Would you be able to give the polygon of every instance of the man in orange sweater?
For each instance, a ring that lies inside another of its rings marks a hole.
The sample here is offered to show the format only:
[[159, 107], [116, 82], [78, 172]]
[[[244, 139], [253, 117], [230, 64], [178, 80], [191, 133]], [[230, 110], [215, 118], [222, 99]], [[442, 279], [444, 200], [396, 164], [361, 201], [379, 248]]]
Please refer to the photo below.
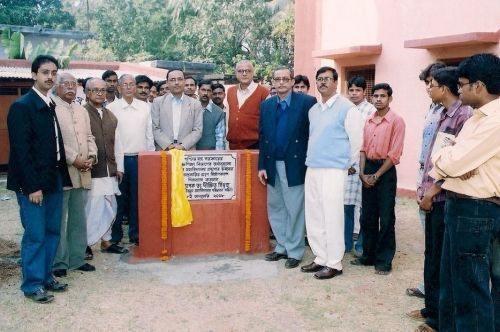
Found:
[[227, 138], [230, 150], [239, 149], [259, 149], [259, 133], [260, 103], [268, 97], [269, 91], [264, 87], [258, 84], [253, 81], [254, 73], [254, 69], [252, 63], [248, 60], [241, 60], [235, 66], [236, 76], [239, 84], [228, 89], [227, 94], [227, 100], [229, 107], [229, 118]]

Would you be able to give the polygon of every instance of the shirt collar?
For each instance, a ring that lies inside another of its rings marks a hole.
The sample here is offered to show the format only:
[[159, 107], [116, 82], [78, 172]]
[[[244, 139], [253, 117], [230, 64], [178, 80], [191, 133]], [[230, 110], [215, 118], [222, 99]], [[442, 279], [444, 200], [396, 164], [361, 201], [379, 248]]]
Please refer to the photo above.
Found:
[[284, 100], [287, 105], [287, 107], [290, 107], [291, 101], [291, 90], [284, 99], [280, 99], [278, 96], [277, 101], [278, 105], [279, 104]]
[[495, 115], [500, 113], [500, 98], [498, 98], [484, 105], [477, 110], [487, 116]]
[[241, 85], [239, 83], [238, 85], [238, 89], [240, 92], [247, 93], [251, 91], [252, 91], [252, 89], [258, 84], [253, 81], [246, 87], [248, 88], [244, 89], [241, 89]]
[[206, 107], [204, 109], [209, 111], [210, 112], [214, 111], [213, 110], [213, 102], [210, 100]]
[[41, 97], [39, 98], [42, 98], [47, 105], [50, 106], [50, 104], [52, 101], [52, 99], [48, 96], [43, 95], [34, 85], [32, 89]]
[[458, 98], [452, 106], [451, 106], [449, 110], [447, 108], [446, 111], [444, 114], [449, 117], [453, 117], [455, 113], [460, 107], [462, 104], [461, 100], [459, 99]]
[[333, 103], [335, 102], [339, 95], [338, 93], [335, 93], [333, 96], [328, 99], [325, 103], [319, 102], [321, 106], [322, 109], [328, 108], [332, 107]]
[[185, 100], [183, 99], [187, 96], [184, 94], [183, 94], [179, 97], [177, 97], [173, 95], [171, 95], [172, 97], [172, 102], [175, 103], [181, 103]]
[[72, 103], [68, 103], [64, 100], [58, 96], [54, 96], [54, 101], [57, 106], [62, 106], [66, 108], [72, 108]]
[[122, 99], [119, 99], [122, 104], [122, 109], [131, 108], [136, 109], [134, 110], [140, 109], [137, 106], [137, 101], [135, 97], [134, 99], [133, 97], [132, 102], [130, 105], [124, 98], [120, 98]]
[[380, 122], [385, 120], [386, 121], [389, 123], [392, 123], [396, 117], [395, 115], [389, 107], [389, 110], [383, 117], [379, 117], [377, 114], [377, 112], [374, 112], [371, 117], [370, 120], [372, 120], [376, 117], [377, 117], [381, 118]]

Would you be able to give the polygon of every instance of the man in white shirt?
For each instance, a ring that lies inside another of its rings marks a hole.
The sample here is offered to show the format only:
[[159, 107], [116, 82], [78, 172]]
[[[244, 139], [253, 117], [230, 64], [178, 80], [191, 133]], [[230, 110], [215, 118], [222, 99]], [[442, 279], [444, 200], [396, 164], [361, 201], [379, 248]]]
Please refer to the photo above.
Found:
[[128, 205], [129, 241], [135, 245], [139, 245], [138, 212], [138, 154], [142, 151], [155, 151], [150, 111], [147, 103], [134, 98], [136, 91], [136, 85], [134, 77], [128, 74], [124, 74], [119, 78], [118, 85], [118, 90], [123, 97], [106, 106], [115, 115], [118, 120], [118, 130], [124, 154], [124, 175], [119, 187], [122, 194], [117, 197], [118, 205], [117, 217], [112, 229], [112, 237], [111, 242], [117, 244], [123, 239], [122, 220]]

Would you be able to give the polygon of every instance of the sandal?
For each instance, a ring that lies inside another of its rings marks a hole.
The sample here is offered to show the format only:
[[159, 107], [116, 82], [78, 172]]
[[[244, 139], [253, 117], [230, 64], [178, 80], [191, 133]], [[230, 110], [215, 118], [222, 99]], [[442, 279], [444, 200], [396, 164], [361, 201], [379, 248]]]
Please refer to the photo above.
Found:
[[92, 249], [88, 246], [86, 247], [85, 258], [83, 259], [88, 260], [92, 260], [93, 258], [93, 254]]
[[436, 332], [438, 331], [434, 329], [425, 323], [424, 323], [420, 325], [415, 329], [415, 332]]
[[406, 294], [409, 296], [414, 296], [420, 298], [425, 298], [425, 296], [420, 289], [416, 288], [407, 288], [406, 290]]
[[410, 318], [417, 321], [421, 321], [424, 322], [426, 318], [422, 313], [422, 310], [418, 309], [419, 310], [413, 310], [409, 312], [408, 311], [405, 315]]

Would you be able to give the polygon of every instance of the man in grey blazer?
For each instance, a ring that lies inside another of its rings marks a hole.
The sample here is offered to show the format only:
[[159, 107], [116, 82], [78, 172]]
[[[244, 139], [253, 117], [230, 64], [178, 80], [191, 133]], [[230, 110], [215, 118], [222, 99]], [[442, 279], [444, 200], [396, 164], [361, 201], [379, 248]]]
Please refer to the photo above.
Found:
[[184, 95], [184, 74], [182, 70], [173, 69], [167, 73], [167, 84], [171, 93], [157, 98], [153, 102], [151, 109], [151, 113], [153, 125], [153, 132], [156, 148], [159, 150], [166, 150], [177, 149], [188, 150], [195, 149], [197, 143], [202, 136], [203, 122], [203, 115], [201, 103], [197, 100]]

